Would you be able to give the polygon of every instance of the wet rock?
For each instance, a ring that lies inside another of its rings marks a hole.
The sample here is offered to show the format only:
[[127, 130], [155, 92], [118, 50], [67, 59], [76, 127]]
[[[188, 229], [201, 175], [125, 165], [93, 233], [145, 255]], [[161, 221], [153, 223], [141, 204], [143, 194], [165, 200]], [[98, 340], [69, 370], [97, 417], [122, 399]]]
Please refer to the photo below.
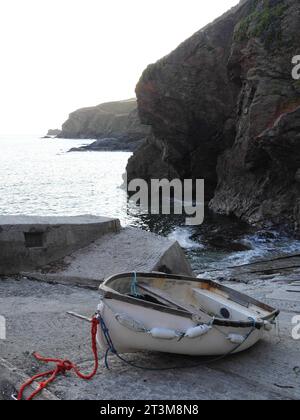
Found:
[[123, 137], [121, 138], [108, 138], [100, 139], [96, 141], [89, 145], [71, 149], [70, 152], [94, 151], [122, 151], [133, 152], [143, 145], [145, 139], [138, 139], [140, 138], [134, 139], [133, 137], [129, 138]]
[[242, 242], [234, 241], [230, 241], [230, 239], [227, 239], [221, 236], [216, 236], [215, 238], [211, 238], [208, 242], [209, 246], [214, 248], [217, 249], [225, 250], [228, 252], [240, 252], [252, 250], [254, 248], [249, 244], [247, 244]]

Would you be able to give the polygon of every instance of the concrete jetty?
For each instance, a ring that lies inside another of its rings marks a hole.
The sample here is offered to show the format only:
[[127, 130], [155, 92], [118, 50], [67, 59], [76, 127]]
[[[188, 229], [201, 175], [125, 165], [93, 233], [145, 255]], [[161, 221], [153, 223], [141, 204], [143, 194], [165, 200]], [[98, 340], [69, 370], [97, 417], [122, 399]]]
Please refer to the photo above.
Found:
[[45, 281], [90, 286], [98, 289], [100, 282], [110, 275], [130, 271], [159, 271], [192, 275], [191, 267], [178, 243], [143, 230], [130, 228], [122, 228], [119, 219], [89, 216], [71, 217], [50, 217], [4, 216], [0, 217], [0, 275], [24, 274], [28, 277]]
[[87, 215], [89, 216], [61, 217], [42, 217], [20, 216], [0, 216], [0, 275], [13, 274], [43, 266], [67, 255], [86, 246], [97, 239], [108, 233], [120, 231], [121, 227], [118, 219], [113, 219]]

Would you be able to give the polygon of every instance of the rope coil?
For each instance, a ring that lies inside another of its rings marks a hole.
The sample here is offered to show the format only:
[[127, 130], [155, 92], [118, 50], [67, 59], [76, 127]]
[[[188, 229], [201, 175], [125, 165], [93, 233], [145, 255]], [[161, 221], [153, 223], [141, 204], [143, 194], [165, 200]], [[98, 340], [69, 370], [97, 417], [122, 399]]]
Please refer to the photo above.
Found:
[[91, 324], [92, 348], [94, 359], [94, 369], [90, 374], [86, 375], [80, 372], [78, 367], [75, 364], [68, 360], [56, 359], [50, 358], [46, 358], [36, 353], [33, 354], [36, 360], [46, 363], [53, 363], [57, 365], [54, 369], [41, 373], [34, 376], [25, 383], [21, 387], [16, 400], [22, 400], [25, 390], [36, 381], [42, 378], [50, 377], [43, 381], [39, 382], [38, 388], [25, 400], [32, 400], [40, 393], [52, 383], [54, 382], [58, 375], [74, 370], [75, 374], [81, 379], [86, 380], [91, 380], [96, 374], [98, 370], [99, 364], [98, 354], [97, 349], [97, 343], [96, 338], [98, 329], [99, 321], [97, 317], [93, 317]]

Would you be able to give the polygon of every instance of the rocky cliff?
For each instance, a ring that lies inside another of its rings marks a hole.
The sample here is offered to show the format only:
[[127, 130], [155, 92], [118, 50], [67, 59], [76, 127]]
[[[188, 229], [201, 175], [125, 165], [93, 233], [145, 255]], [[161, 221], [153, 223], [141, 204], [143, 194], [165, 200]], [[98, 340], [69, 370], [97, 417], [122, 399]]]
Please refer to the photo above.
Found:
[[122, 147], [122, 142], [132, 145], [135, 141], [137, 144], [149, 134], [149, 127], [141, 125], [137, 109], [136, 99], [132, 99], [123, 101], [106, 103], [95, 107], [85, 108], [76, 111], [70, 114], [69, 119], [63, 125], [62, 130], [58, 137], [60, 138], [89, 139], [103, 139], [107, 140], [112, 139]]
[[234, 214], [250, 223], [287, 223], [299, 228], [300, 220], [300, 83], [292, 79], [292, 57], [299, 54], [300, 2], [293, 0], [243, 0], [239, 5], [180, 45], [174, 52], [147, 68], [137, 86], [138, 107], [142, 123], [152, 126], [152, 133], [147, 142], [130, 160], [128, 166], [128, 179], [141, 176], [147, 179], [160, 176], [187, 178], [206, 178], [206, 196], [213, 211], [225, 214]]
[[61, 134], [61, 130], [59, 129], [52, 129], [48, 130], [47, 136], [54, 137], [55, 135], [55, 137], [60, 135]]

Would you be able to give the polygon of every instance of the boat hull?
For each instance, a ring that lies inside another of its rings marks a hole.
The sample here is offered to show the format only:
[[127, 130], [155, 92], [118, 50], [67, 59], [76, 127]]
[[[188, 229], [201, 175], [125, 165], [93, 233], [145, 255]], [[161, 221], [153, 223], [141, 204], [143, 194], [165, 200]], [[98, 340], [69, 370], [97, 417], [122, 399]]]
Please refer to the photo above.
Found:
[[[192, 338], [185, 337], [181, 339], [177, 337], [170, 339], [153, 338], [151, 334], [147, 333], [133, 331], [126, 327], [120, 324], [115, 315], [121, 314], [138, 321], [150, 330], [157, 328], [164, 329], [172, 329], [181, 331], [185, 331], [195, 326], [192, 320], [185, 318], [163, 313], [149, 309], [145, 309], [141, 310], [135, 306], [111, 300], [108, 307], [104, 302], [99, 308], [100, 313], [103, 318], [108, 329], [115, 349], [120, 353], [131, 353], [149, 351], [194, 356], [220, 356], [229, 353], [236, 353], [244, 351], [255, 345], [260, 340], [264, 337], [264, 329], [254, 329], [248, 339], [239, 347], [231, 342], [226, 338], [231, 334], [246, 336], [251, 332], [252, 328], [213, 327], [208, 333], [203, 336]], [[107, 350], [107, 344], [105, 338], [100, 330], [97, 337], [98, 343], [103, 350]]]

